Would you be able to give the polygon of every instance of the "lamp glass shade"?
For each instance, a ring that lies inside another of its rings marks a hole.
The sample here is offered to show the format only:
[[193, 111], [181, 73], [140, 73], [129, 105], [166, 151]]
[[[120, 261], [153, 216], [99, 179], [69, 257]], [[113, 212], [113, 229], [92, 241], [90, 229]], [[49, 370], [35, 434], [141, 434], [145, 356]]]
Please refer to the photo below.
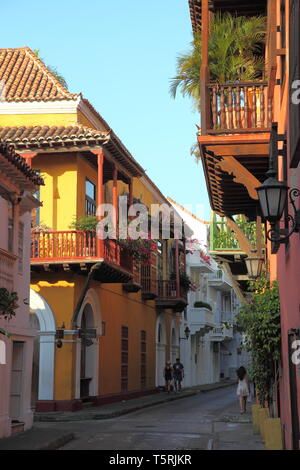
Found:
[[254, 279], [260, 276], [262, 270], [263, 258], [253, 258], [249, 257], [245, 259], [245, 261], [248, 273], [249, 278]]
[[287, 198], [288, 188], [284, 183], [278, 181], [274, 178], [270, 176], [263, 184], [263, 185], [257, 188], [258, 195], [262, 212], [263, 217], [268, 221], [274, 223], [280, 220], [282, 216], [286, 202]]

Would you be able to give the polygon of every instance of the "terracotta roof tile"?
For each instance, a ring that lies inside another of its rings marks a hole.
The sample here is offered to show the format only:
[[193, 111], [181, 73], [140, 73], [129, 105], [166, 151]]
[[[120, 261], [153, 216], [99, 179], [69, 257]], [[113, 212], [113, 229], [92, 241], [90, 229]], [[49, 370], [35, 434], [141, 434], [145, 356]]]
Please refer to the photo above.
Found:
[[34, 53], [29, 47], [15, 49], [9, 48], [0, 48], [0, 101], [16, 102], [37, 101], [72, 100], [76, 100], [79, 95], [70, 93], [54, 76], [47, 68], [44, 64]]
[[27, 165], [25, 159], [23, 158], [15, 152], [14, 145], [10, 144], [6, 142], [2, 142], [0, 138], [0, 154], [2, 155], [36, 185], [44, 185], [44, 181], [35, 170], [31, 169], [29, 165]]
[[85, 126], [77, 125], [79, 126], [42, 126], [0, 127], [0, 138], [10, 143], [14, 144], [19, 151], [29, 150], [42, 152], [50, 147], [54, 149], [61, 147], [66, 149], [74, 147], [85, 148], [92, 148], [98, 146], [105, 147], [116, 159], [136, 176], [141, 176], [144, 172], [143, 168], [140, 166], [128, 150], [112, 130], [102, 131], [89, 128]]
[[107, 134], [84, 126], [46, 126], [42, 126], [0, 127], [0, 138], [4, 139], [8, 142], [14, 143], [19, 148], [29, 145], [32, 148], [36, 146], [42, 146], [51, 142], [62, 143], [71, 143], [75, 144], [80, 141], [101, 141], [101, 143], [105, 142]]

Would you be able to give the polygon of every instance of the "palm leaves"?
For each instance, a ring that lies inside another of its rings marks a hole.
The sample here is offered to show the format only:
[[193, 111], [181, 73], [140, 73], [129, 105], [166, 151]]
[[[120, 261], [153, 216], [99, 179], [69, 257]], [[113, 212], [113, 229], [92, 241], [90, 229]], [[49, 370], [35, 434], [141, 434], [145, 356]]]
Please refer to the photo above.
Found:
[[[210, 27], [209, 50], [209, 61], [210, 77], [212, 82], [225, 83], [231, 81], [250, 81], [258, 79], [262, 77], [264, 65], [264, 60], [262, 56], [262, 50], [266, 35], [266, 18], [261, 16], [251, 17], [239, 17], [233, 16], [228, 13], [224, 14], [216, 13]], [[178, 90], [185, 96], [190, 96], [199, 102], [200, 94], [201, 42], [201, 32], [197, 31], [191, 44], [191, 51], [178, 56], [176, 69], [177, 75], [171, 79], [170, 90], [171, 95], [175, 98]]]

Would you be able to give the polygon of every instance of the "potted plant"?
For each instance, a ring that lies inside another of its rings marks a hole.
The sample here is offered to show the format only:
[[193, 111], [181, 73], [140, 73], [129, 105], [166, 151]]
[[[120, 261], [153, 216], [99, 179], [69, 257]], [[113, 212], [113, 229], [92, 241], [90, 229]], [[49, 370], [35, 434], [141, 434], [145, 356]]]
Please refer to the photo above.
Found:
[[211, 305], [205, 302], [200, 301], [196, 301], [195, 303], [194, 301], [194, 308], [205, 308], [210, 310], [211, 312], [212, 310], [212, 309]]

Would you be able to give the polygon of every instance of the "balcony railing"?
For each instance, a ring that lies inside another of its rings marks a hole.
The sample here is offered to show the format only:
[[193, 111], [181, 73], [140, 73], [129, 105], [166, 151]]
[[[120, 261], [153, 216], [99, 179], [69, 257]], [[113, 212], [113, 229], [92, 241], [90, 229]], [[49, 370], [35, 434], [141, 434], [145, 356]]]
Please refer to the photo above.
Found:
[[[210, 222], [210, 251], [232, 251], [241, 252], [243, 251], [240, 246], [237, 240], [232, 232], [229, 228], [224, 220]], [[237, 225], [242, 231], [254, 249], [256, 249], [256, 239], [257, 235], [256, 222], [236, 221]], [[264, 241], [262, 238], [262, 244]]]
[[156, 296], [158, 288], [157, 287], [157, 280], [156, 259], [155, 254], [153, 255], [152, 253], [152, 264], [146, 263], [145, 262], [141, 263], [141, 280], [142, 292], [145, 294]]
[[272, 101], [268, 98], [267, 91], [267, 82], [236, 82], [238, 83], [218, 84], [209, 84], [208, 89], [210, 106], [209, 121], [206, 125], [207, 133], [212, 134], [254, 132], [261, 131], [261, 132], [269, 130], [272, 119]]
[[210, 310], [202, 307], [203, 308], [191, 308], [189, 311], [189, 318], [191, 326], [191, 334], [195, 334], [198, 331], [203, 330], [207, 330], [210, 328], [214, 327], [215, 325], [214, 313]]
[[174, 280], [158, 280], [157, 283], [157, 289], [158, 297], [161, 299], [172, 299], [185, 298], [186, 296], [186, 292], [180, 287], [178, 293], [177, 290], [176, 281]]
[[[76, 231], [53, 231], [49, 232], [34, 232], [31, 236], [31, 260], [56, 260], [65, 259], [92, 258], [96, 257], [96, 239], [92, 232]], [[109, 258], [114, 256], [111, 248], [108, 244], [105, 250], [105, 256]]]
[[7, 290], [11, 292], [13, 290], [14, 286], [14, 264], [17, 258], [16, 256], [0, 248], [0, 288], [6, 288]]
[[233, 337], [233, 329], [232, 327], [228, 328], [224, 325], [220, 324], [218, 325], [210, 331], [209, 336], [211, 341], [222, 341], [226, 339], [232, 339]]
[[31, 236], [31, 262], [49, 262], [88, 260], [94, 260], [102, 258], [111, 263], [116, 263], [131, 273], [133, 269], [133, 260], [131, 254], [125, 249], [121, 250], [119, 245], [112, 239], [101, 240], [100, 249], [100, 253], [98, 253], [97, 242], [94, 232], [76, 231], [53, 231], [49, 232], [34, 232]]

